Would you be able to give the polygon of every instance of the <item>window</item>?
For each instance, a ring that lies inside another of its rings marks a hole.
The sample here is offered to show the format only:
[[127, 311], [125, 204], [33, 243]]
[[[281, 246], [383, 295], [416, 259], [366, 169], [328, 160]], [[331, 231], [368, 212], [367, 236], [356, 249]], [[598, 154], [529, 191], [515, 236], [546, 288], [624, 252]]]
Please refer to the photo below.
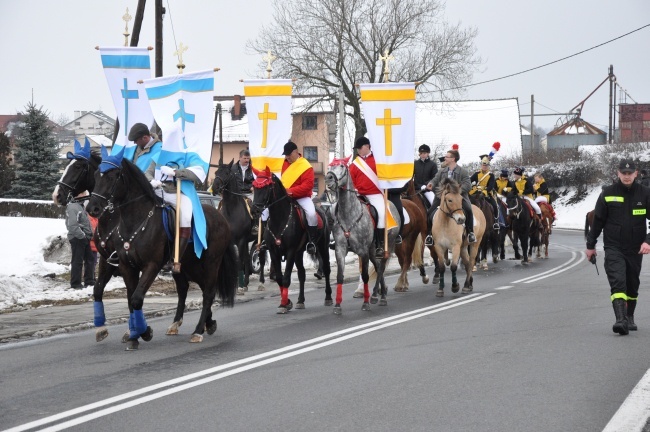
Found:
[[75, 126], [81, 126], [81, 122], [75, 122]]
[[302, 129], [305, 130], [316, 130], [317, 128], [317, 116], [313, 115], [304, 115], [302, 118]]
[[303, 155], [307, 160], [311, 162], [315, 162], [318, 161], [318, 154], [317, 147], [313, 146], [304, 146], [303, 149]]

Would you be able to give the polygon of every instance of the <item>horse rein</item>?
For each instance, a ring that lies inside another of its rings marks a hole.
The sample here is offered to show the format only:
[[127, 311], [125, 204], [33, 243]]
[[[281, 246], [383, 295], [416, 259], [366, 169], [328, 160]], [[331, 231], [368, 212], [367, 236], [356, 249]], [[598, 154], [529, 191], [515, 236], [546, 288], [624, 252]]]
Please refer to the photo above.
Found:
[[[66, 196], [68, 202], [75, 201], [75, 197], [72, 194], [74, 190], [77, 186], [81, 179], [88, 173], [89, 168], [89, 164], [87, 161], [83, 169], [82, 173], [77, 177], [73, 186], [70, 185], [60, 180], [57, 183], [69, 189], [67, 197]], [[78, 200], [82, 201], [90, 197], [84, 197]]]
[[520, 207], [520, 203], [519, 199], [515, 197], [517, 204], [511, 208], [506, 205], [507, 208], [509, 212], [512, 212], [516, 219], [519, 219], [519, 217], [521, 213], [523, 210], [523, 204], [518, 212], [515, 210], [518, 209]]

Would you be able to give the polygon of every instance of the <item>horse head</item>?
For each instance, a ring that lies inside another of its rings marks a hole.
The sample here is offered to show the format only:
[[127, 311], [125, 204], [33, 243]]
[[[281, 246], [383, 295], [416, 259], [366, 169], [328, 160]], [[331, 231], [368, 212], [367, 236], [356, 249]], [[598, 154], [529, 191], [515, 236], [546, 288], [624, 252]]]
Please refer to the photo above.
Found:
[[237, 180], [235, 177], [235, 173], [232, 168], [234, 161], [234, 157], [228, 165], [223, 164], [219, 166], [216, 172], [211, 189], [213, 195], [222, 194], [224, 190], [229, 190], [234, 191], [233, 185], [230, 184], [233, 180], [235, 185]]
[[71, 161], [65, 169], [53, 192], [52, 197], [54, 203], [58, 205], [66, 205], [72, 200], [84, 191], [92, 192], [94, 185], [94, 174], [101, 162], [101, 157], [90, 150], [90, 144], [87, 138], [83, 149], [77, 140], [75, 140], [74, 152], [68, 152], [67, 157]]
[[524, 209], [523, 203], [519, 197], [517, 190], [511, 190], [506, 195], [506, 205], [508, 209], [508, 215], [513, 218], [518, 218], [521, 213]]
[[328, 189], [332, 191], [335, 191], [340, 188], [347, 187], [349, 182], [349, 173], [348, 164], [350, 157], [345, 158], [334, 158], [332, 162], [329, 165], [329, 169], [327, 174], [325, 177], [325, 184]]
[[442, 180], [437, 190], [437, 195], [440, 196], [440, 205], [439, 209], [446, 215], [454, 220], [459, 225], [464, 225], [466, 218], [462, 208], [463, 197], [461, 193], [460, 185], [455, 180], [447, 178]]
[[92, 193], [87, 208], [88, 213], [95, 217], [99, 217], [105, 209], [112, 213], [114, 204], [125, 197], [127, 192], [126, 182], [123, 176], [123, 166], [125, 162], [123, 158], [124, 148], [117, 152], [113, 155], [109, 155], [105, 147], [102, 146], [102, 161], [98, 169], [95, 173], [95, 187]]
[[253, 206], [251, 211], [253, 218], [258, 218], [264, 209], [270, 206], [274, 200], [275, 188], [275, 182], [279, 183], [279, 179], [273, 174], [271, 172], [268, 165], [264, 171], [254, 169], [256, 176], [256, 178], [253, 183], [254, 192], [253, 197]]

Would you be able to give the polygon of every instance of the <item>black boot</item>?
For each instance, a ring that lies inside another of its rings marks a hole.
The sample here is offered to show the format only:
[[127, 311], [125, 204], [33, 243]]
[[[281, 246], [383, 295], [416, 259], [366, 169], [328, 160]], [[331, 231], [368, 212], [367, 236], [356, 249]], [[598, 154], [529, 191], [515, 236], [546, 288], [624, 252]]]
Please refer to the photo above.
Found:
[[436, 209], [434, 207], [433, 211], [432, 209], [427, 216], [427, 235], [425, 239], [425, 246], [432, 246], [434, 245], [434, 241], [431, 234], [432, 230], [432, 224]]
[[620, 298], [616, 298], [618, 299], [614, 299], [612, 303], [616, 318], [616, 321], [612, 328], [613, 332], [617, 333], [620, 335], [628, 335], [629, 333], [628, 323], [626, 317], [626, 301]]
[[465, 225], [468, 235], [468, 243], [476, 243], [476, 238], [473, 232], [473, 214], [471, 204], [468, 199], [463, 198], [462, 206], [465, 214], [466, 220]]
[[308, 226], [307, 228], [308, 238], [309, 236], [308, 242], [306, 248], [307, 254], [308, 252], [311, 256], [312, 255], [316, 254], [316, 245], [315, 245], [318, 240], [318, 230], [317, 226]]
[[384, 254], [384, 229], [382, 228], [378, 228], [376, 229], [375, 230], [375, 243], [376, 247], [375, 250], [375, 254], [377, 258], [383, 258]]
[[628, 330], [631, 331], [637, 331], [637, 326], [634, 321], [634, 313], [636, 306], [637, 301], [635, 300], [628, 300], [627, 303], [627, 311], [626, 311], [628, 326]]

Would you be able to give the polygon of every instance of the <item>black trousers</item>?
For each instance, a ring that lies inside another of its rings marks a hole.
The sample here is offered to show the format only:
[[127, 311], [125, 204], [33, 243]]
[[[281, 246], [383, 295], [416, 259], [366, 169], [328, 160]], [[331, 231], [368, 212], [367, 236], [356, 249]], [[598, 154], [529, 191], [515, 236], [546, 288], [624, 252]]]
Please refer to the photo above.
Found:
[[91, 250], [89, 240], [85, 239], [78, 239], [74, 238], [70, 240], [72, 254], [71, 261], [71, 277], [70, 282], [71, 286], [76, 286], [81, 285], [83, 271], [83, 280], [86, 285], [95, 284], [95, 276], [94, 272], [95, 266], [95, 259]]
[[610, 286], [612, 295], [619, 294], [625, 294], [629, 300], [636, 300], [638, 296], [638, 291], [640, 283], [640, 274], [643, 256], [634, 251], [624, 252], [616, 248], [605, 248], [605, 259], [604, 266]]

